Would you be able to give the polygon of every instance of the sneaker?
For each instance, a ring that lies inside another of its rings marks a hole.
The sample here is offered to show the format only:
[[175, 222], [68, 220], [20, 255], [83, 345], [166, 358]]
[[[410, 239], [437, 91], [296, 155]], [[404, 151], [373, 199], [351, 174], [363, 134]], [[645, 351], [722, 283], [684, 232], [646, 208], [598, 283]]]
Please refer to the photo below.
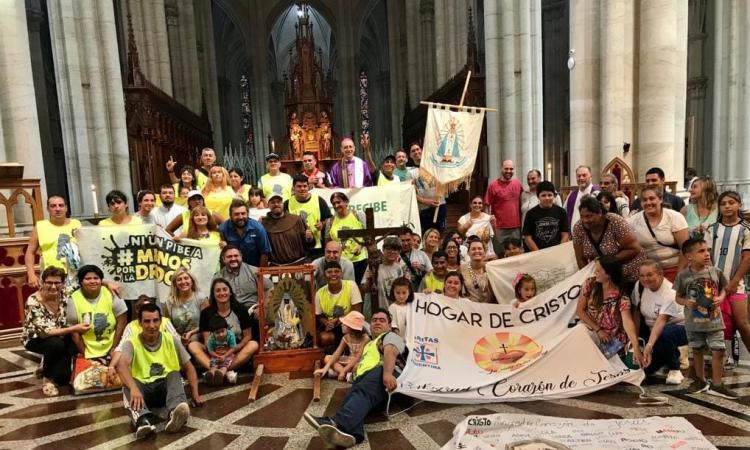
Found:
[[236, 384], [237, 382], [238, 375], [236, 371], [231, 370], [226, 372], [226, 379], [228, 383], [232, 384]]
[[166, 431], [171, 433], [178, 432], [184, 425], [188, 419], [190, 415], [190, 409], [187, 403], [182, 402], [170, 412], [169, 420], [165, 428]]
[[141, 439], [151, 435], [156, 432], [156, 427], [145, 417], [140, 417], [136, 424], [136, 439]]
[[739, 398], [739, 394], [732, 390], [728, 388], [723, 384], [714, 384], [712, 383], [707, 391], [707, 393], [715, 396], [722, 397], [727, 399], [734, 400]]
[[317, 430], [324, 425], [330, 425], [335, 426], [335, 424], [330, 417], [318, 416], [314, 416], [306, 411], [303, 415], [303, 417], [307, 423]]
[[733, 358], [730, 357], [725, 360], [724, 367], [724, 371], [726, 372], [730, 372], [734, 370], [735, 366], [735, 362]]
[[347, 448], [352, 447], [356, 445], [356, 439], [351, 435], [340, 430], [333, 424], [324, 424], [319, 427], [318, 431], [323, 441], [326, 445], [330, 445]]
[[709, 383], [704, 380], [695, 379], [688, 387], [686, 391], [690, 394], [696, 394], [706, 392], [710, 387]]
[[675, 385], [679, 385], [683, 382], [684, 378], [683, 373], [679, 370], [669, 370], [669, 371], [666, 378], [666, 384]]

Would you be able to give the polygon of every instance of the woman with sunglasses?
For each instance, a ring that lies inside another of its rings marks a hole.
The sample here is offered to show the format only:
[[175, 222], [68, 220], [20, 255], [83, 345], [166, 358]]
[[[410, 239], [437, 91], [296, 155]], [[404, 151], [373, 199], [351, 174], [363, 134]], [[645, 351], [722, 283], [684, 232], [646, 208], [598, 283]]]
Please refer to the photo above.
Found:
[[126, 194], [118, 190], [111, 190], [106, 196], [106, 200], [111, 216], [99, 222], [99, 226], [137, 225], [144, 223], [138, 215], [130, 215], [128, 212], [127, 198]]

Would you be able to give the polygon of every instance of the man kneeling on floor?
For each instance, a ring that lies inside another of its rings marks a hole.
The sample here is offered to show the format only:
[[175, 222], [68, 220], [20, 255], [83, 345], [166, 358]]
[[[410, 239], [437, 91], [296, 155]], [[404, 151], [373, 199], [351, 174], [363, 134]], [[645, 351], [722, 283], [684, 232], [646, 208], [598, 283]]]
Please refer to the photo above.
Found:
[[117, 367], [118, 374], [123, 383], [123, 391], [136, 433], [137, 438], [145, 437], [155, 432], [155, 416], [150, 409], [167, 406], [169, 417], [165, 429], [169, 432], [178, 432], [188, 420], [190, 413], [179, 369], [184, 369], [190, 386], [192, 399], [195, 406], [199, 406], [204, 402], [199, 393], [197, 373], [190, 361], [190, 356], [180, 342], [167, 332], [160, 332], [161, 312], [156, 304], [144, 304], [138, 312], [138, 319], [143, 332], [132, 337], [122, 345], [122, 355]]
[[356, 369], [353, 384], [346, 396], [341, 407], [333, 417], [317, 417], [305, 412], [304, 419], [317, 429], [326, 446], [351, 447], [364, 441], [364, 418], [388, 398], [388, 394], [397, 388], [397, 378], [404, 366], [407, 351], [404, 340], [397, 334], [391, 331], [391, 317], [388, 311], [380, 308], [373, 311], [371, 319], [371, 328], [373, 339], [365, 345], [360, 361]]

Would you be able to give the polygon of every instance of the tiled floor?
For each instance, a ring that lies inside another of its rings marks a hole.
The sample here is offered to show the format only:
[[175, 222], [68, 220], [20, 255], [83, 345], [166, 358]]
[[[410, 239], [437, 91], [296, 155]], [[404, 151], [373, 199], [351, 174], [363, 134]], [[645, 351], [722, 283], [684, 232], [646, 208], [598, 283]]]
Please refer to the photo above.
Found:
[[[328, 380], [323, 381], [321, 402], [312, 402], [312, 380], [308, 377], [285, 374], [266, 375], [257, 402], [247, 403], [249, 376], [242, 377], [240, 385], [221, 388], [201, 388], [208, 404], [194, 411], [186, 428], [178, 434], [158, 433], [157, 437], [136, 442], [122, 407], [122, 396], [118, 393], [107, 393], [94, 396], [78, 397], [67, 395], [52, 399], [43, 397], [33, 371], [37, 362], [33, 356], [7, 344], [0, 346], [0, 447], [16, 450], [31, 448], [60, 450], [92, 448], [103, 449], [147, 449], [158, 448], [181, 449], [323, 449], [322, 442], [301, 417], [308, 408], [314, 414], [329, 414], [336, 410], [346, 392], [346, 385]], [[698, 428], [720, 449], [750, 449], [750, 370], [738, 369], [725, 381], [744, 396], [736, 402], [705, 395], [692, 396], [685, 393], [686, 383], [682, 386], [649, 385], [647, 389], [667, 394], [669, 406], [642, 407], [635, 404], [638, 396], [632, 388], [621, 386], [574, 399], [543, 402], [457, 406], [421, 402], [388, 420], [383, 414], [373, 414], [367, 421], [368, 441], [358, 448], [417, 449], [438, 448], [450, 439], [454, 425], [468, 414], [487, 414], [497, 412], [520, 413], [591, 419], [604, 418], [630, 418], [657, 415], [683, 416]], [[397, 401], [391, 414], [410, 406], [408, 402]]]

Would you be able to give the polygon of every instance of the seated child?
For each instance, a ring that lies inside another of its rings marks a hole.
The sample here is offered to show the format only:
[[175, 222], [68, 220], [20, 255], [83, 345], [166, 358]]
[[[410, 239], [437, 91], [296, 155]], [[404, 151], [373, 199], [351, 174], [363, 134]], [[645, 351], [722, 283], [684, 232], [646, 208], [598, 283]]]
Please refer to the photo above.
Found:
[[[336, 378], [340, 381], [344, 381], [349, 379], [354, 371], [361, 357], [364, 346], [371, 340], [364, 330], [365, 324], [365, 318], [359, 311], [351, 311], [340, 319], [342, 327], [343, 337], [333, 355], [326, 355], [324, 359], [325, 364], [323, 368], [316, 370], [314, 374], [323, 376], [327, 375], [331, 378]], [[345, 351], [349, 355], [344, 355]]]
[[234, 350], [237, 345], [235, 335], [227, 331], [228, 325], [225, 319], [217, 315], [213, 315], [209, 322], [209, 327], [211, 331], [207, 343], [207, 348], [210, 358], [210, 370], [206, 375], [207, 379], [211, 376], [214, 385], [221, 385], [225, 377], [229, 383], [236, 383], [237, 373], [227, 369], [231, 364], [234, 358]]

